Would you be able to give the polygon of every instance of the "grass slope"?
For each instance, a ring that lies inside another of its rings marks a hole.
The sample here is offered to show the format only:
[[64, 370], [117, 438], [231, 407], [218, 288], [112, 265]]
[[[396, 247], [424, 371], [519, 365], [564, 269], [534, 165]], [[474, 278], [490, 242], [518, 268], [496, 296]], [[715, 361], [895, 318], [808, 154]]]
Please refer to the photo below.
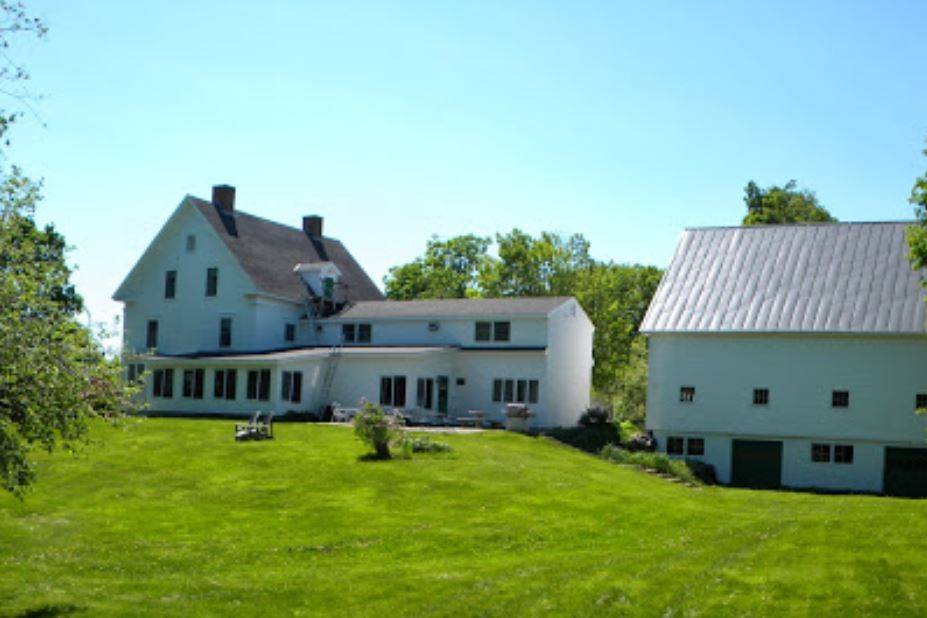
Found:
[[446, 437], [457, 453], [386, 462], [359, 462], [363, 449], [345, 428], [314, 425], [280, 425], [276, 442], [235, 444], [230, 421], [148, 420], [94, 430], [98, 443], [76, 457], [62, 454], [42, 459], [38, 487], [23, 503], [0, 495], [0, 615], [58, 615], [72, 612], [93, 615], [381, 615], [644, 614], [649, 615], [910, 614], [927, 612], [927, 502], [865, 497], [689, 488], [603, 461], [553, 442], [500, 432]]

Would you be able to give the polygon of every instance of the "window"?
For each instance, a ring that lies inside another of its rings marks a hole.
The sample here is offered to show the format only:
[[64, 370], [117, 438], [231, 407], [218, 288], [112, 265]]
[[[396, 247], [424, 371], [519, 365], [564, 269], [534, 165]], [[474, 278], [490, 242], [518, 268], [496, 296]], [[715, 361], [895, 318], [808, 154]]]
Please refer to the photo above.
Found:
[[260, 370], [249, 370], [247, 376], [247, 399], [252, 400], [268, 401], [270, 390], [270, 369], [262, 369]]
[[493, 327], [493, 335], [494, 341], [509, 341], [510, 337], [510, 322], [494, 322]]
[[510, 341], [510, 322], [497, 322], [481, 321], [475, 323], [475, 332], [474, 337], [475, 341]]
[[232, 318], [226, 317], [220, 318], [219, 345], [220, 348], [226, 348], [231, 346], [232, 334]]
[[186, 238], [186, 252], [190, 253], [194, 252], [196, 248], [196, 235], [188, 235]]
[[210, 297], [214, 297], [217, 295], [218, 281], [218, 268], [207, 268], [206, 289], [206, 296]]
[[342, 324], [342, 340], [345, 342], [354, 342], [356, 329], [354, 324]]
[[753, 390], [753, 405], [769, 405], [769, 389], [763, 388], [758, 388]]
[[237, 371], [233, 369], [226, 370], [214, 370], [214, 390], [213, 394], [216, 399], [221, 399], [234, 400], [236, 397], [236, 385]]
[[153, 373], [153, 397], [169, 398], [173, 398], [173, 377], [174, 373], [173, 369], [156, 369]]
[[146, 347], [149, 349], [153, 349], [157, 348], [158, 342], [158, 330], [159, 324], [157, 320], [149, 320], [147, 324]]
[[406, 376], [385, 376], [381, 377], [380, 394], [380, 404], [397, 407], [404, 407], [406, 403]]
[[165, 271], [165, 278], [164, 299], [175, 299], [177, 271], [173, 270]]
[[510, 379], [506, 379], [504, 382], [504, 401], [508, 403], [514, 401], [514, 381]]
[[466, 379], [461, 377], [457, 377], [459, 378], [456, 378], [456, 385], [459, 386], [465, 386], [466, 384]]
[[129, 363], [127, 366], [127, 381], [130, 382], [135, 383], [140, 381], [144, 373], [145, 368], [144, 364], [136, 363]]
[[358, 324], [357, 337], [358, 342], [366, 343], [371, 341], [372, 333], [372, 325], [368, 323]]
[[832, 407], [845, 408], [849, 406], [849, 391], [840, 391], [836, 390], [832, 392]]
[[819, 462], [823, 463], [830, 462], [831, 458], [830, 444], [811, 444], [811, 457], [813, 462]]
[[287, 323], [284, 329], [284, 341], [291, 342], [295, 341], [295, 330], [296, 332], [295, 324]]
[[418, 407], [426, 409], [433, 409], [433, 402], [434, 382], [433, 378], [418, 378], [417, 383], [417, 390], [416, 403]]
[[834, 446], [834, 463], [852, 464], [854, 459], [854, 449], [853, 445], [842, 445], [838, 444]]
[[329, 300], [333, 298], [334, 284], [334, 279], [331, 277], [325, 277], [323, 280], [323, 295], [325, 299]]
[[283, 371], [281, 382], [281, 400], [296, 403], [301, 402], [302, 380], [302, 371]]
[[687, 438], [687, 455], [694, 456], [703, 456], [705, 451], [704, 450], [704, 438]]
[[492, 401], [500, 403], [538, 403], [539, 397], [539, 380], [516, 379], [504, 379], [498, 378], [493, 380], [492, 385]]
[[672, 455], [680, 455], [684, 454], [684, 438], [680, 437], [667, 437], [666, 453]]
[[686, 403], [690, 403], [694, 402], [695, 394], [695, 387], [688, 386], [684, 386], [680, 388], [680, 402]]
[[203, 399], [204, 369], [186, 369], [183, 373], [183, 381], [182, 396], [185, 398]]
[[927, 393], [917, 393], [915, 400], [915, 409], [918, 410], [927, 408]]

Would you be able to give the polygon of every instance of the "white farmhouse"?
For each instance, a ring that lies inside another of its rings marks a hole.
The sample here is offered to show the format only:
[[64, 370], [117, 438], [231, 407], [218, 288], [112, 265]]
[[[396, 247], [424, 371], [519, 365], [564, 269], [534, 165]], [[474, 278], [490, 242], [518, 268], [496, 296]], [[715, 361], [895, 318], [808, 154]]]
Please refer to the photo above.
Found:
[[506, 403], [523, 403], [532, 411], [534, 427], [573, 425], [590, 403], [593, 325], [575, 299], [566, 297], [405, 301], [387, 301], [340, 241], [322, 235], [322, 217], [304, 217], [301, 230], [237, 211], [233, 186], [214, 186], [212, 202], [186, 196], [113, 296], [124, 303], [124, 343], [134, 358], [128, 369], [130, 376], [146, 371], [145, 397], [151, 413], [248, 415], [255, 411], [317, 412], [336, 402], [355, 408], [363, 398], [413, 415], [454, 419], [478, 410], [489, 421], [503, 421]]
[[640, 329], [649, 337], [649, 375], [647, 425], [657, 439], [659, 449], [670, 454], [703, 460], [715, 466], [720, 481], [743, 486], [779, 486], [923, 495], [927, 492], [927, 420], [914, 411], [927, 405], [927, 335], [921, 274], [911, 271], [905, 239], [906, 223], [854, 223], [699, 229], [685, 231]]

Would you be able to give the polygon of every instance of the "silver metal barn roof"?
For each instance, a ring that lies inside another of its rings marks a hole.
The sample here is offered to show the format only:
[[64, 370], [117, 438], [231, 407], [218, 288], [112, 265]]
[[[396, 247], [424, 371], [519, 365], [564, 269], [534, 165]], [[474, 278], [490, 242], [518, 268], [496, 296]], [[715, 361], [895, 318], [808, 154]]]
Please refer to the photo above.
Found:
[[885, 222], [690, 229], [683, 232], [672, 260], [642, 322], [642, 333], [688, 332], [703, 333], [745, 332], [926, 334], [925, 289], [920, 285], [924, 273], [913, 272], [908, 260], [905, 230], [911, 222]]

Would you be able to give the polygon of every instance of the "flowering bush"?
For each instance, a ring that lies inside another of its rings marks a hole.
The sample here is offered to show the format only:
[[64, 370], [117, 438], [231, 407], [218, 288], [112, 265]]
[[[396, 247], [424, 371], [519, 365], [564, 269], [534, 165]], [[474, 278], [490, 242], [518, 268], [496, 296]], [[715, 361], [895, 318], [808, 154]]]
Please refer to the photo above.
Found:
[[401, 438], [402, 432], [400, 428], [401, 421], [398, 417], [387, 415], [381, 407], [366, 401], [353, 419], [355, 436], [372, 447], [378, 459], [388, 459], [392, 457], [390, 449], [390, 444]]

